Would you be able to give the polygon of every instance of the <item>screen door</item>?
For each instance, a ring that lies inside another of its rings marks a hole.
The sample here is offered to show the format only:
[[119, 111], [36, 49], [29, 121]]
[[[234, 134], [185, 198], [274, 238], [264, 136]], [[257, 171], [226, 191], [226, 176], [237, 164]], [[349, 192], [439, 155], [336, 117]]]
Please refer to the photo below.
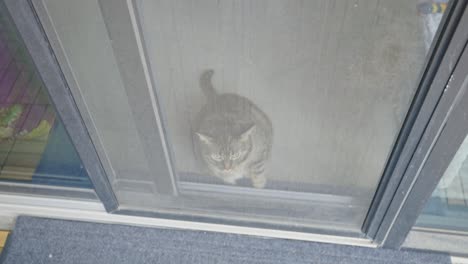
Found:
[[253, 225], [273, 225], [288, 228], [310, 228], [359, 233], [389, 157], [417, 88], [429, 49], [447, 6], [446, 2], [428, 2], [413, 0], [356, 1], [300, 0], [249, 1], [213, 0], [194, 1], [182, 0], [141, 0], [131, 1], [89, 0], [85, 1], [35, 0], [33, 4], [85, 123], [118, 202], [120, 210], [172, 216], [180, 218]]

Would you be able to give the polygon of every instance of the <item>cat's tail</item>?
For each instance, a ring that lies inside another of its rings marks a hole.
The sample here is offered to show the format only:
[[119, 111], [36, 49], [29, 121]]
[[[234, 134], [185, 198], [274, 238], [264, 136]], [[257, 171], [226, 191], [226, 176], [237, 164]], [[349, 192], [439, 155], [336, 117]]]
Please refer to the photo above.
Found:
[[200, 86], [204, 94], [210, 102], [216, 95], [218, 94], [212, 84], [212, 80], [211, 80], [214, 73], [214, 70], [210, 69], [209, 70], [205, 70], [201, 75], [200, 80]]

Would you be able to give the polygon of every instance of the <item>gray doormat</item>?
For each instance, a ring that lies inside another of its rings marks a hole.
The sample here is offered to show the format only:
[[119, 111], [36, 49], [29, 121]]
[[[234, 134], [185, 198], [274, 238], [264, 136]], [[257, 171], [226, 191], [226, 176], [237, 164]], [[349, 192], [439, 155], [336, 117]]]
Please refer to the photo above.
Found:
[[91, 263], [108, 264], [130, 263], [199, 264], [222, 263], [253, 263], [322, 264], [370, 264], [409, 263], [440, 264], [451, 263], [448, 255], [408, 251], [397, 251], [346, 246], [278, 239], [272, 239], [240, 235], [195, 231], [151, 228], [57, 220], [31, 217], [19, 217], [4, 250], [0, 259], [0, 263], [10, 264], [15, 263], [58, 263], [62, 264], [75, 263]]

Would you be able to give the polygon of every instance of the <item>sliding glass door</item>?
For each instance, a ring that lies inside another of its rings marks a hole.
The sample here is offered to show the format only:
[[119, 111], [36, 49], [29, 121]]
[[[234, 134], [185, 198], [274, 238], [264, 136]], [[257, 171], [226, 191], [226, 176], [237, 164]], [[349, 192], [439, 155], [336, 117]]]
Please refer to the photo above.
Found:
[[[85, 1], [32, 0], [30, 6], [8, 0], [10, 12], [37, 16], [37, 39], [52, 51], [49, 67], [55, 67], [62, 77], [52, 81], [62, 85], [65, 94], [57, 89], [51, 92], [53, 98], [73, 98], [67, 103], [55, 102], [69, 108], [62, 115], [72, 114], [85, 126], [73, 129], [78, 122], [65, 121], [65, 127], [76, 132], [74, 142], [84, 162], [95, 170], [90, 175], [98, 193], [109, 211], [121, 213], [357, 236], [374, 238], [387, 209], [404, 175], [402, 160], [416, 151], [417, 144], [432, 116], [423, 109], [433, 112], [445, 86], [434, 81], [436, 76], [443, 84], [450, 76], [438, 75], [440, 62], [458, 55], [456, 47], [448, 56], [446, 52], [466, 3], [462, 1], [445, 2], [397, 1], [302, 1], [298, 0], [252, 1], [89, 0]], [[29, 30], [16, 19], [23, 33]]]
[[350, 2], [344, 1], [204, 1], [196, 4], [189, 1], [90, 1], [82, 2], [45, 0], [33, 2], [42, 9], [50, 27], [45, 28], [63, 54], [60, 62], [70, 69], [71, 89], [86, 106], [96, 133], [95, 142], [107, 169], [107, 174], [122, 209], [147, 211], [237, 221], [304, 227], [315, 227], [359, 232], [416, 88], [428, 48], [442, 14], [416, 12], [419, 2], [369, 1]]

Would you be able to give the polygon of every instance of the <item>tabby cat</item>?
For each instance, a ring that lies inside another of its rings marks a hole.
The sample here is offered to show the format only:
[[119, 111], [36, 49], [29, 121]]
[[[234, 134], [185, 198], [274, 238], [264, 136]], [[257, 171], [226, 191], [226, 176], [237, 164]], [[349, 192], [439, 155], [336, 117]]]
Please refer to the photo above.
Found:
[[213, 70], [207, 70], [200, 76], [200, 86], [207, 99], [206, 103], [199, 113], [196, 123], [194, 133], [195, 150], [211, 174], [222, 179], [225, 183], [234, 184], [241, 178], [249, 178], [255, 188], [264, 188], [266, 184], [265, 165], [270, 156], [273, 138], [273, 130], [271, 122], [265, 113], [258, 108], [253, 102], [242, 96], [230, 93], [217, 93], [212, 84]]

